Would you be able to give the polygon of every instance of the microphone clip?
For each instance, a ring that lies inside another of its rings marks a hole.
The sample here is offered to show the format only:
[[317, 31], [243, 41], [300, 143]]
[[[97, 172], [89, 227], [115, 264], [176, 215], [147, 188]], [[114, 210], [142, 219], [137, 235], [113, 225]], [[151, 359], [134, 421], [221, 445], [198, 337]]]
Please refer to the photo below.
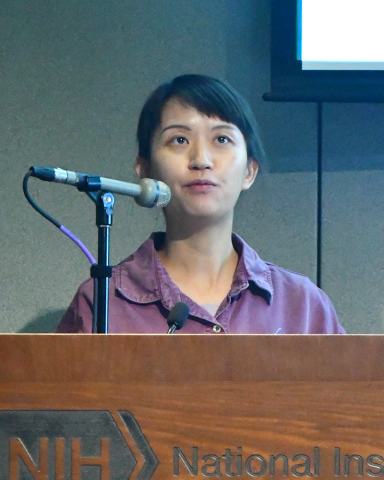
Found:
[[96, 192], [101, 190], [101, 181], [100, 176], [96, 175], [84, 175], [80, 180], [76, 186], [79, 192]]

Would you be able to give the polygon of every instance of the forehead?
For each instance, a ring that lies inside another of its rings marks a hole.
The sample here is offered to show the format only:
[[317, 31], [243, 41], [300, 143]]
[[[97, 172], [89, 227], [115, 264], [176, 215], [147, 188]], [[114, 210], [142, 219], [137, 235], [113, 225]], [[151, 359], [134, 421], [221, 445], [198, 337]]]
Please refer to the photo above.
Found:
[[194, 124], [199, 125], [199, 124], [212, 125], [220, 123], [221, 124], [231, 125], [237, 129], [235, 125], [225, 121], [216, 116], [209, 116], [199, 110], [193, 106], [184, 103], [176, 98], [171, 98], [164, 106], [161, 113], [161, 123], [160, 127], [163, 128], [169, 124], [173, 123], [177, 124], [181, 122], [188, 122], [193, 126]]

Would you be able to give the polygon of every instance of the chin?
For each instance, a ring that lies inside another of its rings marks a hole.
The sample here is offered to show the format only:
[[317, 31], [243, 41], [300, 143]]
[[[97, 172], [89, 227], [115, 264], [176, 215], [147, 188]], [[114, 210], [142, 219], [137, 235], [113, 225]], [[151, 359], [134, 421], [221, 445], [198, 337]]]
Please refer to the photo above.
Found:
[[197, 217], [205, 218], [214, 217], [223, 215], [223, 211], [216, 206], [210, 205], [205, 205], [195, 205], [187, 207], [183, 212], [189, 216], [199, 218]]
[[207, 198], [203, 201], [185, 202], [178, 203], [177, 205], [172, 205], [172, 199], [168, 206], [165, 209], [166, 216], [172, 217], [182, 222], [188, 218], [196, 220], [200, 218], [203, 222], [209, 219], [218, 220], [233, 217], [233, 207], [229, 206], [219, 205], [217, 201], [213, 202], [207, 202]]
[[205, 224], [208, 222], [214, 224], [218, 222], [233, 218], [233, 212], [224, 211], [219, 211], [216, 209], [202, 209], [198, 210], [194, 210], [183, 214], [184, 218], [188, 218], [194, 221], [200, 221]]

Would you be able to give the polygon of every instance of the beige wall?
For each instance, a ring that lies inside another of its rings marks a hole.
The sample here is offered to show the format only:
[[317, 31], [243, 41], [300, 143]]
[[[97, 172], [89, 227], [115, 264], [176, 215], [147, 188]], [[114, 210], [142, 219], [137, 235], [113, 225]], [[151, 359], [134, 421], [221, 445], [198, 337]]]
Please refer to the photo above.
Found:
[[[132, 163], [135, 153], [134, 131], [140, 109], [148, 93], [161, 82], [178, 74], [189, 72], [205, 73], [226, 78], [250, 101], [258, 118], [268, 157], [269, 173], [261, 175], [253, 189], [242, 197], [237, 209], [236, 229], [265, 259], [316, 278], [316, 106], [312, 104], [272, 104], [263, 102], [260, 96], [269, 89], [269, 4], [268, 0], [154, 1], [149, 0], [54, 2], [47, 0], [36, 4], [22, 0], [0, 4], [2, 23], [2, 50], [0, 110], [0, 162], [2, 169], [2, 213], [0, 220], [2, 247], [0, 261], [2, 314], [0, 321], [0, 332], [31, 331], [52, 331], [79, 284], [88, 275], [89, 265], [82, 253], [54, 227], [41, 218], [26, 202], [21, 191], [22, 178], [31, 164], [58, 166], [134, 182]], [[335, 105], [324, 105], [324, 214], [323, 287], [334, 303], [348, 332], [384, 333], [383, 280], [384, 250], [384, 164], [383, 147], [384, 109], [382, 105]], [[84, 195], [69, 187], [48, 184], [32, 179], [30, 183], [33, 197], [62, 223], [72, 230], [96, 254], [93, 204]], [[129, 254], [154, 230], [162, 228], [162, 213], [138, 208], [129, 198], [116, 197], [111, 259], [114, 264]]]

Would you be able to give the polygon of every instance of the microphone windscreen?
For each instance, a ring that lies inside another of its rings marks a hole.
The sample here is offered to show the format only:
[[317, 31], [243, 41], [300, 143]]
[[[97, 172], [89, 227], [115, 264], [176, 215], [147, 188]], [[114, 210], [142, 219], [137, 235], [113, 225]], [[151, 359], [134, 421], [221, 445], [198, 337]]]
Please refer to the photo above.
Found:
[[141, 206], [146, 208], [161, 207], [165, 207], [169, 203], [171, 196], [170, 188], [163, 182], [147, 178], [144, 178], [140, 180], [139, 184], [141, 188], [141, 192], [135, 199], [136, 203]]
[[182, 302], [177, 302], [171, 310], [167, 320], [169, 327], [175, 325], [177, 330], [181, 329], [184, 325], [188, 317], [189, 313], [189, 309], [188, 305]]

